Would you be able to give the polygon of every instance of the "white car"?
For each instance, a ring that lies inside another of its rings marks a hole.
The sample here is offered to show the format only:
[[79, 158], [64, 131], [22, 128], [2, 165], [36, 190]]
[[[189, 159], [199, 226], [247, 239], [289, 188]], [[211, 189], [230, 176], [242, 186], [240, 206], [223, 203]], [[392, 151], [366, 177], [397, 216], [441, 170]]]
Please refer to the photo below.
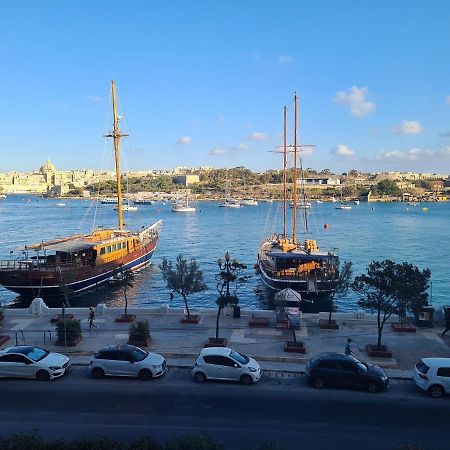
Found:
[[63, 376], [71, 367], [69, 358], [63, 354], [51, 352], [38, 347], [28, 346], [19, 346], [6, 348], [0, 352], [0, 377], [34, 378], [40, 381], [46, 381]]
[[102, 349], [93, 356], [90, 361], [89, 367], [92, 377], [98, 379], [102, 378], [106, 375], [117, 376], [127, 376], [138, 377], [145, 380], [162, 376], [167, 371], [165, 358], [158, 354], [148, 352], [132, 345], [114, 345]]
[[261, 376], [261, 370], [259, 364], [252, 358], [228, 348], [220, 347], [211, 347], [202, 349], [195, 363], [193, 371], [193, 377], [196, 382], [201, 383], [209, 379], [224, 380], [230, 380], [239, 381], [245, 385], [249, 385], [258, 381]]
[[415, 367], [413, 373], [413, 379], [417, 387], [429, 393], [433, 398], [438, 398], [446, 394], [450, 394], [450, 358], [422, 358]]

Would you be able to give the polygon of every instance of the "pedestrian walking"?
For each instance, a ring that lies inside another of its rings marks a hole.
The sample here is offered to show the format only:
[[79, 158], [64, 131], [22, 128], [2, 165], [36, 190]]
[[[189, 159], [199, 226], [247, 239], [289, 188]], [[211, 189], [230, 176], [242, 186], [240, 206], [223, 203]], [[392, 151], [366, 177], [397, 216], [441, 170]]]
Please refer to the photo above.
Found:
[[89, 308], [88, 319], [89, 327], [90, 331], [92, 328], [93, 327], [97, 329], [97, 326], [94, 324], [95, 314], [94, 308], [92, 306], [90, 307]]
[[356, 354], [351, 350], [351, 347], [352, 339], [350, 338], [347, 339], [347, 344], [346, 344], [344, 353], [348, 356], [352, 354]]

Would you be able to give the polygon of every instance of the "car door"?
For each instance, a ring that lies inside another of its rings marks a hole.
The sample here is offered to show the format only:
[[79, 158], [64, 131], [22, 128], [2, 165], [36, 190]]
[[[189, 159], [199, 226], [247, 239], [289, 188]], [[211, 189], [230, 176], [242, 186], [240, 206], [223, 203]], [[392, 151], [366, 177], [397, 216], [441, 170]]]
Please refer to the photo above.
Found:
[[338, 365], [335, 360], [322, 360], [318, 365], [313, 371], [313, 377], [321, 377], [325, 380], [326, 384], [330, 386], [334, 386], [339, 385], [339, 379], [340, 373]]
[[206, 355], [202, 357], [205, 364], [201, 366], [206, 374], [207, 378], [218, 378], [218, 371], [219, 357], [215, 355]]
[[364, 376], [360, 372], [356, 364], [350, 361], [339, 361], [340, 372], [341, 374], [339, 378], [340, 380], [340, 385], [344, 387], [359, 388], [363, 387], [365, 380]]
[[0, 356], [0, 376], [3, 377], [8, 377], [12, 376], [13, 370], [14, 362], [12, 359], [13, 355], [9, 354], [5, 354], [5, 355]]
[[123, 375], [132, 376], [137, 376], [139, 371], [139, 363], [136, 362], [134, 358], [132, 353], [121, 351], [120, 354], [120, 359], [122, 363], [123, 361], [122, 367]]
[[124, 361], [121, 360], [121, 352], [117, 350], [107, 352], [107, 359], [103, 360], [103, 365], [107, 374], [114, 376], [122, 375]]
[[224, 356], [218, 356], [218, 363], [219, 363], [217, 367], [218, 371], [218, 378], [222, 379], [231, 380], [239, 380], [241, 372], [241, 366], [235, 361], [228, 357]]
[[446, 392], [446, 393], [450, 393], [450, 367], [441, 367], [437, 369], [437, 376], [440, 382], [444, 388]]
[[15, 377], [23, 377], [27, 378], [30, 377], [34, 377], [34, 368], [32, 363], [26, 356], [19, 354], [7, 354], [2, 357], [2, 364], [4, 368], [4, 376]]

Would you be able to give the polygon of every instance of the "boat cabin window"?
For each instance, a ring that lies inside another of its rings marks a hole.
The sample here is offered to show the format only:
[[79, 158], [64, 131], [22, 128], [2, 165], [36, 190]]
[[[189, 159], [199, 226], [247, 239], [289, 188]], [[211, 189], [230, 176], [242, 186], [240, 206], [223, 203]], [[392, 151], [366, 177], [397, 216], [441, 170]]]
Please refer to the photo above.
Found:
[[100, 250], [100, 255], [101, 255], [105, 254], [106, 250], [105, 246], [104, 248], [103, 246]]
[[111, 246], [107, 246], [106, 249], [106, 253], [110, 253], [111, 251]]
[[276, 269], [279, 270], [287, 269], [292, 268], [296, 268], [300, 262], [298, 259], [281, 259], [281, 258], [276, 260]]
[[117, 247], [116, 243], [115, 245], [114, 243], [112, 246], [112, 251], [116, 251]]

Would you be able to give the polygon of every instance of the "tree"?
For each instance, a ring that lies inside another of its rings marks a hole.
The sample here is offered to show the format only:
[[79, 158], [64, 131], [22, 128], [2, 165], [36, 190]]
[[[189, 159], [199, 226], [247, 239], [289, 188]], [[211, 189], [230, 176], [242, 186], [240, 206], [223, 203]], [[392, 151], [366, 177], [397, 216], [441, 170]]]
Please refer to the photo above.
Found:
[[406, 262], [396, 265], [396, 275], [394, 288], [400, 322], [403, 326], [407, 311], [412, 312], [417, 319], [422, 308], [428, 305], [428, 289], [431, 272], [428, 268], [421, 271], [418, 267]]
[[403, 322], [407, 311], [412, 311], [417, 316], [422, 307], [426, 306], [428, 297], [427, 290], [431, 273], [428, 268], [420, 271], [417, 267], [405, 262], [398, 264], [390, 260], [373, 261], [367, 269], [367, 273], [356, 277], [351, 286], [353, 290], [360, 295], [358, 305], [369, 310], [376, 311], [377, 315], [378, 336], [377, 347], [380, 348], [383, 328], [387, 320], [394, 314], [398, 314]]
[[352, 262], [346, 261], [343, 265], [341, 269], [338, 264], [337, 269], [339, 276], [336, 285], [335, 289], [329, 294], [330, 308], [328, 322], [331, 325], [332, 317], [332, 313], [336, 308], [335, 301], [335, 297], [341, 297], [345, 295], [350, 287], [352, 274]]
[[123, 290], [124, 297], [125, 301], [125, 317], [129, 316], [128, 315], [128, 305], [127, 288], [129, 287], [133, 287], [134, 274], [132, 270], [121, 267], [118, 272], [116, 276], [118, 282], [120, 283]]
[[166, 283], [168, 288], [175, 292], [179, 293], [183, 297], [188, 318], [191, 318], [187, 301], [187, 297], [191, 294], [201, 292], [207, 290], [207, 286], [204, 281], [203, 277], [203, 273], [199, 268], [197, 261], [193, 258], [188, 262], [181, 254], [177, 256], [175, 267], [165, 257], [159, 267], [161, 269], [163, 278]]
[[[235, 258], [231, 263], [228, 251], [225, 255], [225, 262], [220, 258], [217, 262], [220, 271], [216, 276], [217, 283], [216, 288], [219, 293], [219, 296], [216, 302], [218, 306], [218, 310], [216, 318], [216, 340], [219, 340], [219, 324], [220, 314], [223, 308], [229, 305], [236, 306], [239, 300], [236, 294], [238, 290], [242, 285], [251, 276], [242, 276], [242, 271], [248, 267], [236, 260]], [[230, 290], [230, 285], [232, 286]]]
[[377, 312], [377, 323], [378, 331], [377, 348], [381, 350], [381, 345], [382, 333], [385, 322], [397, 311], [397, 307], [395, 293], [395, 263], [389, 259], [382, 261], [373, 261], [366, 270], [366, 274], [358, 275], [350, 286], [360, 297], [358, 301], [358, 306]]
[[381, 181], [377, 184], [376, 188], [377, 192], [381, 195], [396, 196], [400, 195], [401, 192], [396, 183], [394, 180], [386, 179]]

